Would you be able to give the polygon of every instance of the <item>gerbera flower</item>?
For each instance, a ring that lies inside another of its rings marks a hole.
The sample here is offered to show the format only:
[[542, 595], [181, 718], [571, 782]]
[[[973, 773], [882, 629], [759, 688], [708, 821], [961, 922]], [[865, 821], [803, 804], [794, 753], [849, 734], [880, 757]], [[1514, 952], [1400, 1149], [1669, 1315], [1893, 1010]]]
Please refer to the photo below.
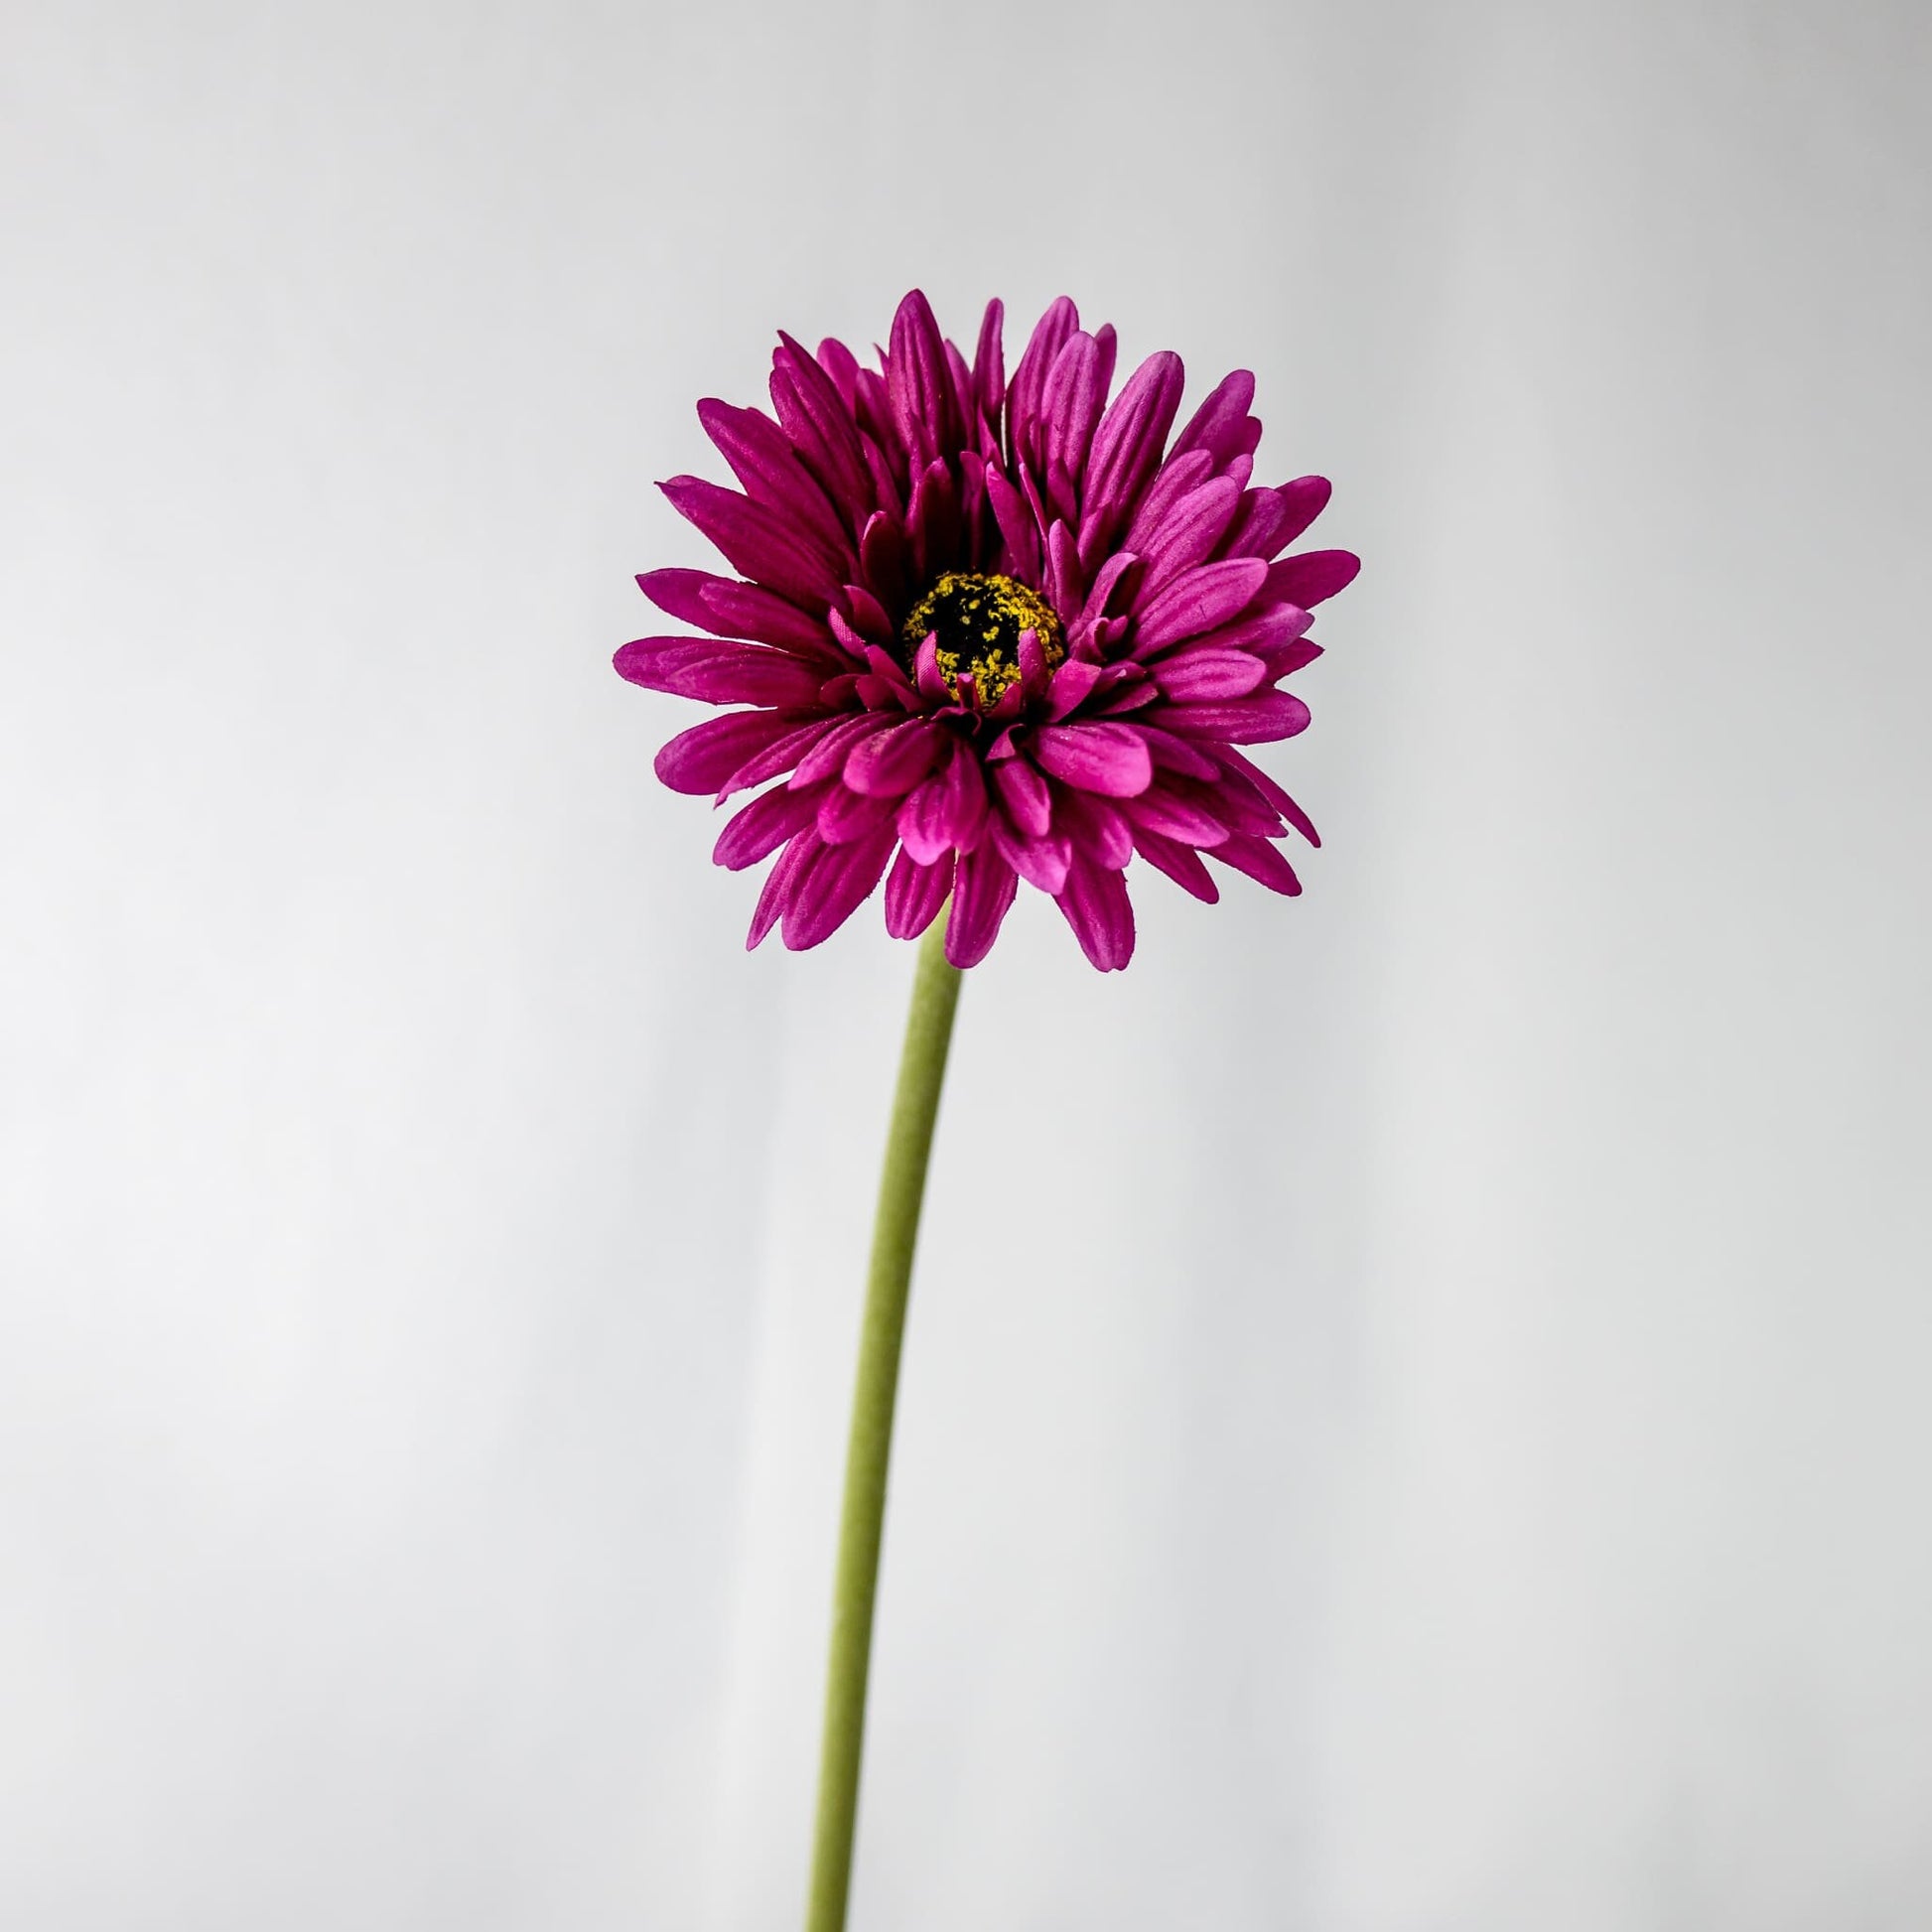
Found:
[[637, 579], [659, 610], [709, 635], [642, 638], [621, 647], [615, 665], [632, 683], [737, 709], [681, 733], [657, 755], [656, 773], [675, 790], [725, 798], [766, 784], [723, 829], [716, 862], [737, 870], [778, 854], [758, 900], [748, 944], [779, 925], [787, 947], [808, 948], [832, 934], [886, 879], [885, 924], [896, 937], [917, 937], [950, 899], [945, 952], [961, 968], [986, 957], [1023, 879], [1054, 899], [1094, 967], [1125, 967], [1135, 942], [1125, 871], [1136, 855], [1204, 901], [1219, 897], [1202, 853], [1285, 895], [1301, 891], [1280, 842], [1316, 833], [1296, 802], [1238, 748], [1299, 734], [1310, 712], [1280, 681], [1314, 658], [1310, 610], [1353, 580], [1359, 560], [1335, 549], [1281, 556], [1329, 499], [1323, 478], [1250, 486], [1260, 429], [1249, 371], [1228, 374], [1169, 444], [1184, 381], [1178, 356], [1151, 355], [1110, 401], [1116, 332], [1084, 333], [1070, 299], [1051, 304], [1007, 382], [999, 300], [989, 304], [970, 365], [916, 290], [901, 302], [876, 372], [833, 340], [811, 352], [782, 333], [769, 387], [776, 417], [707, 399], [698, 414], [742, 488], [680, 476], [660, 487], [723, 554], [737, 578], [666, 568]]

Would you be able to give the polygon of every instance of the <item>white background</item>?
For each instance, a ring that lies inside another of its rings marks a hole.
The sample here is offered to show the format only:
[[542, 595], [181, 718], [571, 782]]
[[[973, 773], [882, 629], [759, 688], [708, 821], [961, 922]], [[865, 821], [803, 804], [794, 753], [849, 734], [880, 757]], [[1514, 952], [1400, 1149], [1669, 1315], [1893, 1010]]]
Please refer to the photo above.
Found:
[[0, 117], [5, 275], [0, 731], [0, 1918], [21, 1932], [765, 1932], [799, 1916], [839, 1462], [865, 1238], [910, 960], [867, 911], [818, 954], [740, 950], [756, 884], [712, 869], [707, 808], [655, 785], [651, 754], [697, 710], [619, 683], [609, 653], [655, 624], [629, 573], [707, 556], [650, 485], [711, 458], [690, 403], [759, 397], [774, 328], [873, 342], [915, 282], [956, 337], [1002, 292], [1020, 330], [1062, 289], [1142, 354], [1178, 347], [1194, 394], [1237, 362], [1259, 372], [1263, 479], [1324, 471], [1337, 485], [1320, 537], [1366, 556], [1361, 583], [1323, 613], [1311, 734], [1270, 758], [1326, 833], [1296, 904], [1239, 882], [1215, 910], [1145, 878], [1135, 966], [1102, 980], [1034, 895], [966, 991], [908, 1341], [854, 1932], [1913, 1932], [1932, 1921], [1932, 1168], [1928, 830], [1932, 37], [1913, 5], [1237, 5], [40, 4], [8, 0]]

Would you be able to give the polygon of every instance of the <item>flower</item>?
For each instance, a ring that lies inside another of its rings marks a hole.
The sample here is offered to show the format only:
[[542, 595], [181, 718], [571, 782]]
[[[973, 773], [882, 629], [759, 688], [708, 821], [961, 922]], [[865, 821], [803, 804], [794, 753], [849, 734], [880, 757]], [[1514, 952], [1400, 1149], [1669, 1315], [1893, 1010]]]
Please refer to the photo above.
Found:
[[1074, 303], [1061, 297], [1042, 316], [1009, 382], [1004, 372], [1001, 302], [989, 303], [970, 365], [915, 289], [899, 306], [877, 372], [832, 340], [812, 353], [782, 332], [769, 385], [775, 416], [707, 399], [697, 412], [742, 488], [679, 476], [659, 487], [719, 549], [737, 577], [663, 568], [636, 580], [660, 611], [708, 635], [646, 636], [619, 649], [615, 667], [632, 683], [737, 709], [681, 733], [657, 755], [656, 773], [673, 790], [725, 798], [769, 783], [726, 824], [714, 857], [736, 871], [778, 853], [759, 898], [748, 945], [779, 925], [788, 948], [816, 946], [885, 882], [885, 924], [896, 937], [917, 937], [950, 899], [945, 952], [961, 968], [988, 955], [1022, 879], [1054, 898], [1091, 964], [1105, 971], [1128, 964], [1136, 935], [1124, 871], [1136, 854], [1203, 901], [1219, 897], [1202, 853], [1285, 895], [1301, 888], [1279, 845], [1293, 831], [1318, 844], [1307, 814], [1238, 748], [1297, 735], [1310, 714], [1279, 682], [1316, 656], [1310, 610], [1353, 580], [1359, 560], [1340, 550], [1280, 554], [1312, 523], [1331, 493], [1324, 478], [1250, 487], [1259, 425], [1249, 371], [1228, 374], [1170, 444], [1184, 377], [1178, 355], [1152, 354], [1111, 399], [1115, 330], [1081, 331]]

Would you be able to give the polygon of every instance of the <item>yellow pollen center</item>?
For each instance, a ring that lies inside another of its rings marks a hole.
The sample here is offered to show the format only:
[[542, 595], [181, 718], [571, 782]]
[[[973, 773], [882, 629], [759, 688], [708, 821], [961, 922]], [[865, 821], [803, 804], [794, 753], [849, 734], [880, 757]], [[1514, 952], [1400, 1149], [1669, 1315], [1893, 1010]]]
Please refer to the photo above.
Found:
[[949, 572], [942, 574], [905, 619], [900, 633], [908, 661], [914, 658], [928, 635], [934, 635], [938, 666], [949, 687], [957, 694], [961, 676], [970, 673], [979, 702], [989, 706], [1022, 677], [1017, 641], [1024, 630], [1033, 629], [1049, 668], [1063, 661], [1062, 627], [1054, 610], [1036, 591], [1013, 579], [995, 574]]

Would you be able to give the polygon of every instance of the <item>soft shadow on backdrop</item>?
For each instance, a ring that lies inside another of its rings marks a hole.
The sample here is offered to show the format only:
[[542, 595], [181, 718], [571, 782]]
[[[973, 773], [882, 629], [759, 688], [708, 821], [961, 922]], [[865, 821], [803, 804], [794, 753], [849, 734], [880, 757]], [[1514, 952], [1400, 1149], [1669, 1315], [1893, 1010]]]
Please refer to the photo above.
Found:
[[1153, 880], [1132, 971], [1099, 980], [1037, 898], [968, 985], [909, 1342], [854, 1931], [1905, 1932], [1932, 1919], [1932, 1542], [1928, 1534], [1927, 669], [1932, 42], [1910, 6], [12, 6], [0, 129], [6, 258], [0, 1030], [0, 1916], [34, 1932], [759, 1931], [792, 1923], [801, 1894], [837, 1473], [867, 1218], [909, 959], [868, 913], [816, 955], [741, 952], [754, 885], [711, 869], [705, 807], [657, 788], [649, 759], [688, 708], [620, 685], [609, 652], [654, 625], [628, 574], [705, 555], [650, 483], [716, 465], [689, 404], [759, 394], [773, 328], [872, 342], [914, 282], [957, 335], [1001, 292], [1021, 328], [1058, 291], [1122, 329], [1123, 364], [1173, 345], [1198, 387], [1239, 362], [1259, 372], [1263, 477], [1332, 476], [1326, 535], [1369, 561], [1319, 626], [1312, 732], [1271, 759], [1325, 830], [1299, 904], [1243, 890], [1211, 912]]

